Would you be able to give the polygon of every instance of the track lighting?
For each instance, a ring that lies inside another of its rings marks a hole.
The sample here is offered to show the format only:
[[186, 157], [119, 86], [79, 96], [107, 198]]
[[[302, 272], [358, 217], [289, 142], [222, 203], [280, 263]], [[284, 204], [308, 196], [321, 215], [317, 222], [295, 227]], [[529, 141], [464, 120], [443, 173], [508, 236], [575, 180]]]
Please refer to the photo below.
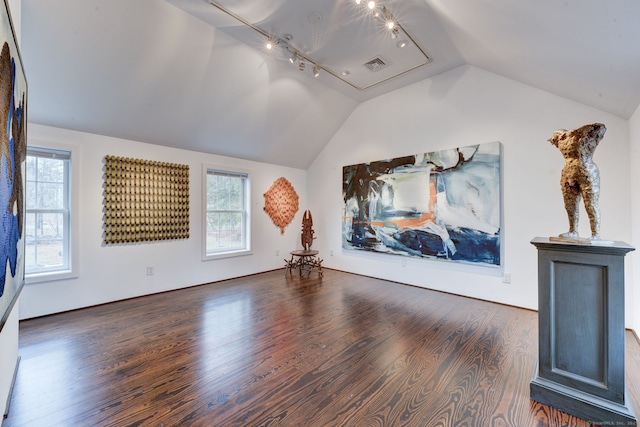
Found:
[[[305, 71], [307, 61], [315, 78], [319, 77], [321, 70], [329, 76], [340, 80], [358, 90], [364, 90], [388, 80], [386, 78], [368, 85], [361, 87], [346, 79], [352, 72], [346, 68], [341, 71], [332, 70], [330, 66], [321, 66], [314, 58], [307, 56], [306, 51], [298, 50], [292, 42], [294, 37], [290, 34], [283, 34], [276, 36], [232, 12], [216, 0], [205, 0], [214, 7], [260, 34], [265, 42], [265, 49], [271, 52], [277, 47], [284, 49], [283, 56], [287, 58], [291, 64], [297, 64], [299, 71]], [[383, 0], [354, 0], [355, 4], [362, 7], [361, 12], [365, 12], [366, 18], [374, 20], [376, 27], [380, 24], [385, 25], [385, 31], [389, 31], [395, 45], [399, 50], [413, 44], [424, 56], [425, 61], [420, 66], [429, 63], [431, 59], [405, 29], [402, 23], [398, 21], [386, 7]], [[309, 23], [317, 23], [322, 19], [318, 13], [313, 13], [308, 16]], [[391, 77], [398, 76], [414, 69], [414, 67], [397, 74]], [[274, 59], [280, 56], [280, 51], [273, 55]]]
[[384, 16], [385, 24], [386, 28], [392, 31], [392, 38], [395, 38], [397, 35], [397, 24], [395, 19], [385, 6], [383, 6], [382, 9], [382, 13]]
[[[292, 54], [289, 58], [289, 62], [293, 64], [294, 63], [298, 62], [298, 68], [300, 71], [304, 71], [306, 67], [306, 58], [291, 47], [287, 45], [287, 50]], [[317, 78], [319, 76], [321, 67], [312, 61], [308, 61], [313, 65], [313, 76]]]

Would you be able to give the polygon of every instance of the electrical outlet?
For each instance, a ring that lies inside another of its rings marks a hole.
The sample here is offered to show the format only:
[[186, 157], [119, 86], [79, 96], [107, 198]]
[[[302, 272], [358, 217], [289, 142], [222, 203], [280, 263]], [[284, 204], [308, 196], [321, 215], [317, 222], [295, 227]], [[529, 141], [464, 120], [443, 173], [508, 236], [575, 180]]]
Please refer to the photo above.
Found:
[[330, 256], [334, 256], [334, 254], [333, 249], [330, 249]]
[[276, 249], [275, 252], [275, 256], [279, 256], [279, 250]]
[[503, 277], [502, 282], [507, 284], [511, 283], [511, 273], [505, 272], [503, 275]]
[[155, 274], [155, 266], [147, 266], [146, 268], [146, 272], [147, 276], [150, 276]]

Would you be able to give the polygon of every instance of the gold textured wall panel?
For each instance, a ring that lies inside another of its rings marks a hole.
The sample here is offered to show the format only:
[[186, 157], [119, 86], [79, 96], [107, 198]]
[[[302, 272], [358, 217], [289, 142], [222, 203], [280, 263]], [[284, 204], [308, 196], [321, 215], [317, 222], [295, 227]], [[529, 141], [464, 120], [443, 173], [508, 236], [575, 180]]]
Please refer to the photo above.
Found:
[[104, 243], [112, 244], [177, 239], [189, 238], [189, 166], [171, 163], [112, 156], [105, 156], [104, 193]]

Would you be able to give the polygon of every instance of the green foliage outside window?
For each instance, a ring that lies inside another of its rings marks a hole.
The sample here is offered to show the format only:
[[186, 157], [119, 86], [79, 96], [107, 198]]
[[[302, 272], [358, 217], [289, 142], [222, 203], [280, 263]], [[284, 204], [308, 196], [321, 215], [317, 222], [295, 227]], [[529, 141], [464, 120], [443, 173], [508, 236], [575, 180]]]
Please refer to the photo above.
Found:
[[247, 245], [246, 232], [246, 210], [245, 201], [248, 176], [244, 174], [209, 170], [207, 174], [207, 207], [206, 218], [207, 228], [206, 243], [207, 253], [211, 253], [246, 249]]

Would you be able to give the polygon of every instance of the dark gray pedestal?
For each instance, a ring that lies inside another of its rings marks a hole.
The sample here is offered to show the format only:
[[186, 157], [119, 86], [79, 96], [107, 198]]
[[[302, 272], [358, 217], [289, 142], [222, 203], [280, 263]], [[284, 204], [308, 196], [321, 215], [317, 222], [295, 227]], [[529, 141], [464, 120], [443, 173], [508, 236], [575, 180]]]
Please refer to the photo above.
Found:
[[635, 249], [624, 242], [615, 242], [611, 245], [582, 244], [551, 241], [547, 238], [536, 238], [530, 242], [538, 248], [539, 325], [539, 354], [538, 367], [530, 384], [531, 398], [596, 424], [613, 425], [638, 425], [632, 407], [625, 400], [624, 258], [627, 253]]

